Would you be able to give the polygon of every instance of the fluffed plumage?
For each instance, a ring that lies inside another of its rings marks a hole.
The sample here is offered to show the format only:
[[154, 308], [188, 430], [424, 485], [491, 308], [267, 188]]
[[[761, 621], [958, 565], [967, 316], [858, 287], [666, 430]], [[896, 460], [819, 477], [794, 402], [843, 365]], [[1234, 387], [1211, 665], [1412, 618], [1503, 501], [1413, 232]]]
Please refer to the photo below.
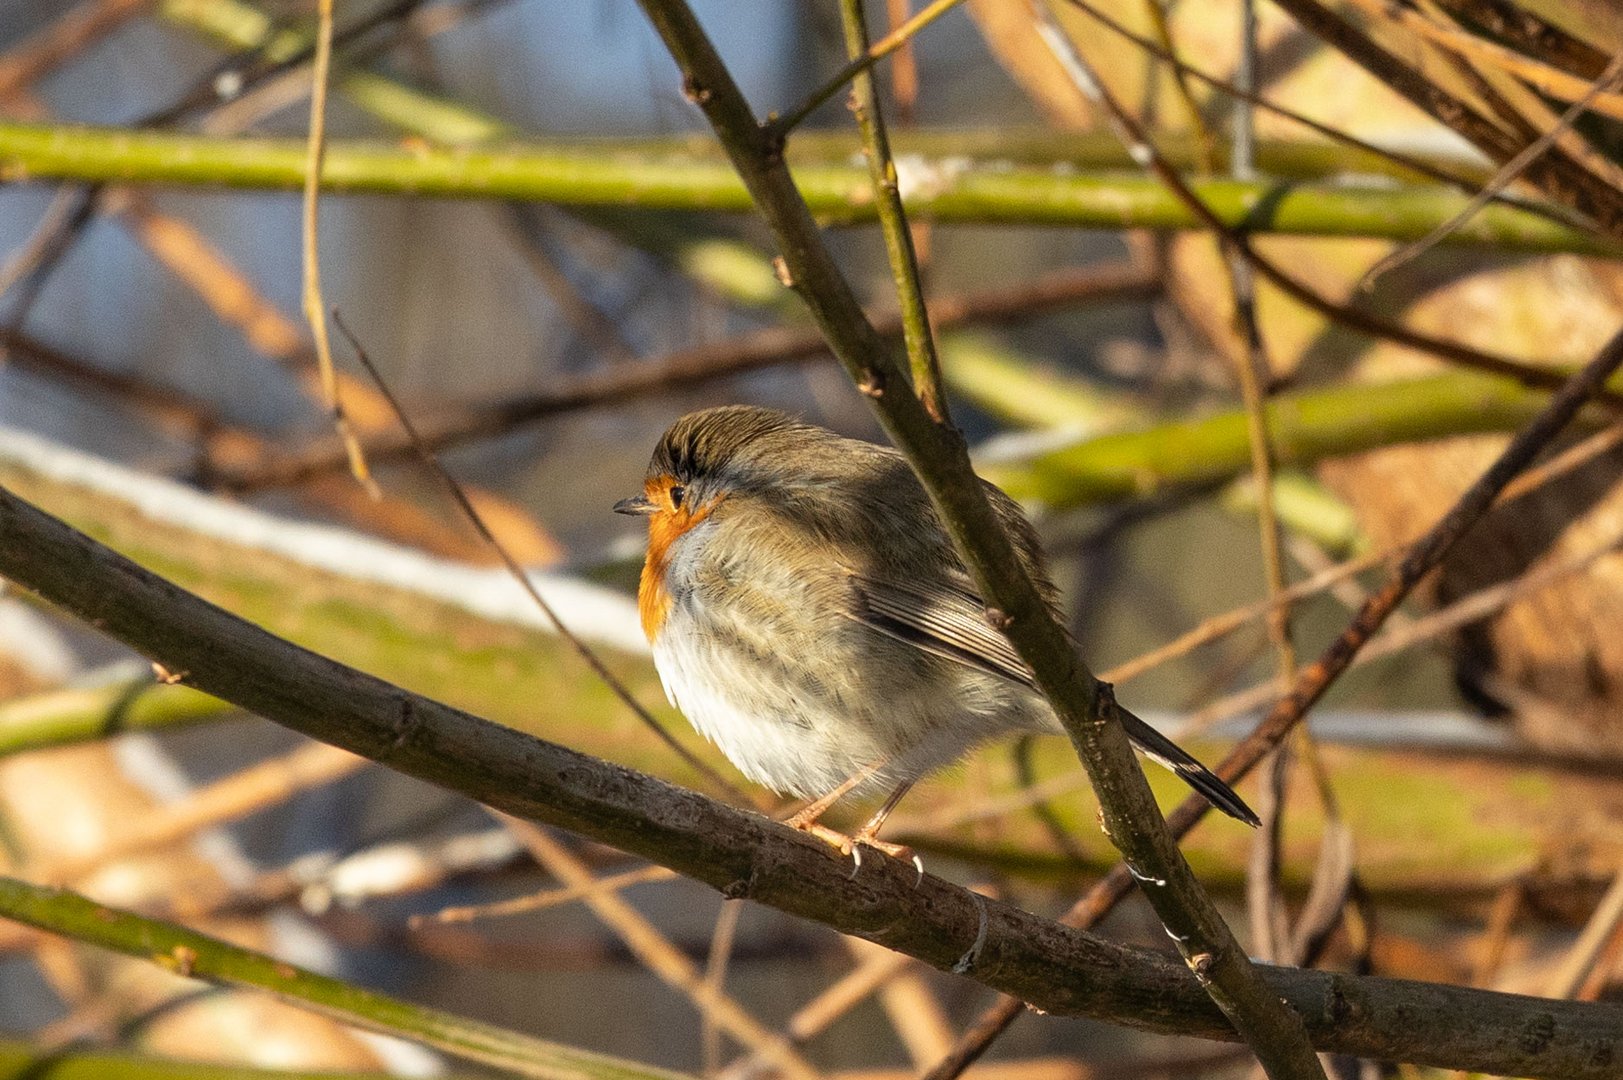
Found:
[[[639, 597], [658, 669], [670, 700], [751, 779], [779, 792], [808, 798], [823, 795], [862, 770], [881, 765], [859, 790], [870, 791], [909, 783], [987, 740], [1011, 733], [1063, 731], [1012, 644], [986, 621], [984, 605], [918, 480], [897, 451], [833, 434], [774, 410], [736, 406], [691, 413], [672, 426], [655, 449], [642, 496], [621, 502], [615, 509], [651, 515], [650, 546]], [[1253, 825], [1257, 818], [1227, 784], [1132, 713], [1120, 710], [1129, 736], [1144, 753], [1172, 769], [1221, 810]], [[1015, 502], [987, 483], [984, 490], [1049, 604], [1057, 603], [1035, 532]]]

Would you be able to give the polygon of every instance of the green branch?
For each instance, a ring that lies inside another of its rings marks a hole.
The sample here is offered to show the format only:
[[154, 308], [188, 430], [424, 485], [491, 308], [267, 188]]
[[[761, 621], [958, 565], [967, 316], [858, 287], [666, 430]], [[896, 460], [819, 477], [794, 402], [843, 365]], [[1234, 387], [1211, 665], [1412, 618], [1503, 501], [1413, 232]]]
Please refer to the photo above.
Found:
[[139, 678], [97, 687], [62, 689], [0, 702], [0, 757], [37, 749], [84, 742], [128, 732], [174, 728], [211, 721], [238, 712], [231, 704], [183, 686], [164, 686], [148, 673]]
[[151, 962], [181, 976], [261, 990], [346, 1023], [416, 1041], [462, 1058], [540, 1080], [687, 1080], [680, 1074], [560, 1045], [383, 995], [172, 924], [101, 905], [75, 893], [38, 886], [12, 878], [0, 877], [0, 916]]
[[[0, 1041], [0, 1080], [392, 1080], [393, 1073], [266, 1068], [215, 1062], [193, 1061], [79, 1046], [47, 1048], [20, 1041]], [[439, 1080], [474, 1080], [467, 1074], [451, 1074]]]
[[[1514, 430], [1536, 414], [1549, 395], [1503, 378], [1472, 373], [1455, 373], [1424, 378], [1347, 386], [1274, 398], [1267, 404], [1268, 419], [1280, 465], [1307, 465], [1328, 457], [1414, 441], [1467, 433]], [[1244, 472], [1250, 461], [1244, 411], [1232, 410], [1205, 417], [1104, 435], [1018, 463], [980, 462], [982, 474], [1019, 499], [1061, 508], [1145, 495], [1173, 486], [1223, 480]]]
[[[711, 159], [629, 154], [587, 143], [513, 143], [497, 147], [415, 148], [362, 140], [331, 141], [322, 180], [325, 191], [538, 201], [561, 205], [743, 213], [752, 207], [749, 195], [729, 166]], [[65, 180], [290, 190], [301, 186], [305, 168], [303, 140], [226, 138], [130, 129], [0, 123], [0, 181]], [[937, 222], [1179, 230], [1198, 228], [1197, 218], [1156, 181], [1145, 177], [935, 161], [911, 163], [902, 184], [910, 214]], [[1376, 188], [1204, 179], [1190, 184], [1225, 223], [1259, 234], [1378, 237], [1406, 241], [1425, 236], [1464, 207], [1465, 196], [1437, 187]], [[1487, 207], [1449, 238], [1451, 243], [1507, 250], [1618, 255], [1620, 250], [1537, 215], [1504, 206]], [[866, 168], [822, 163], [798, 168], [794, 177], [813, 213], [837, 224], [872, 220], [876, 211]]]

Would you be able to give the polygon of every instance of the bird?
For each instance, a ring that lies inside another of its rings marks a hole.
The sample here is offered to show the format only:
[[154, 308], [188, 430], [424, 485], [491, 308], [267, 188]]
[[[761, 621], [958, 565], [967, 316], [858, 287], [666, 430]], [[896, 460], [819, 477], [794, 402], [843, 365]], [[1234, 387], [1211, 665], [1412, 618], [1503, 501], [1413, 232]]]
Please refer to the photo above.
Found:
[[[860, 861], [861, 844], [900, 856], [906, 849], [878, 839], [879, 827], [916, 781], [1000, 735], [1065, 732], [1017, 650], [997, 627], [919, 480], [898, 450], [842, 436], [775, 409], [735, 404], [687, 413], [670, 425], [653, 450], [641, 493], [614, 503], [613, 511], [647, 518], [648, 542], [638, 590], [639, 617], [668, 700], [750, 780], [785, 796], [812, 800], [786, 823], [826, 838]], [[1128, 710], [1117, 707], [1128, 737], [1143, 754], [1170, 769], [1221, 811], [1254, 827], [1259, 819], [1234, 790], [1188, 753]], [[1059, 600], [1034, 528], [1015, 500], [984, 479], [981, 486], [1043, 598], [1057, 613]], [[843, 797], [866, 798], [888, 791], [877, 811], [850, 837], [821, 825], [820, 816]]]

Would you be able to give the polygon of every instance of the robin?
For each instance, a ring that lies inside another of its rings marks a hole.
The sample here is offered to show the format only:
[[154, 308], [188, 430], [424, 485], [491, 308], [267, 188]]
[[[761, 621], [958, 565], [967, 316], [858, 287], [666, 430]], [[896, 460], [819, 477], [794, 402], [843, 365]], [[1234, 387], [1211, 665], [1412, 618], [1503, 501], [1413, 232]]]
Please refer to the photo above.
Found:
[[[670, 427], [654, 450], [641, 494], [617, 502], [615, 512], [648, 517], [649, 540], [638, 595], [641, 622], [669, 700], [750, 779], [781, 794], [814, 800], [787, 822], [831, 840], [860, 860], [860, 843], [897, 855], [903, 849], [876, 839], [883, 821], [917, 780], [984, 742], [1011, 733], [1065, 733], [1014, 647], [986, 618], [986, 608], [923, 489], [903, 457], [892, 449], [843, 437], [774, 409], [731, 405], [687, 414]], [[1220, 810], [1254, 827], [1259, 819], [1230, 787], [1185, 751], [1124, 708], [1119, 717], [1138, 750], [1176, 773]], [[988, 482], [984, 490], [1014, 541], [1019, 558], [1052, 606], [1058, 603], [1034, 529], [1013, 500]], [[889, 792], [878, 811], [850, 838], [818, 825], [819, 816], [846, 794], [875, 794]]]

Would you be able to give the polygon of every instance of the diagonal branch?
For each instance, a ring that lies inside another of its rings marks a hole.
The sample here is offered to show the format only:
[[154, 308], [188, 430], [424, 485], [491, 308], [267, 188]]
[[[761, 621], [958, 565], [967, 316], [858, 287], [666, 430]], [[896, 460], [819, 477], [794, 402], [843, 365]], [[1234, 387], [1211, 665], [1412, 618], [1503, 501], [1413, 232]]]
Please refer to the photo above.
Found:
[[[643, 0], [643, 7], [683, 74], [688, 97], [705, 113], [779, 245], [786, 281], [797, 291], [851, 377], [872, 400], [875, 415], [913, 468], [987, 604], [986, 619], [1004, 632], [1034, 673], [1034, 680], [1068, 731], [1100, 800], [1107, 833], [1146, 888], [1144, 892], [1197, 978], [1274, 1077], [1323, 1077], [1299, 1016], [1267, 989], [1201, 887], [1170, 836], [1123, 729], [1112, 693], [1080, 661], [1068, 636], [1032, 578], [971, 465], [961, 435], [909, 390], [906, 378], [828, 251], [773, 137], [759, 126], [746, 100], [688, 6], [681, 0]], [[961, 963], [976, 963], [981, 936]], [[870, 151], [882, 145], [870, 130]]]

